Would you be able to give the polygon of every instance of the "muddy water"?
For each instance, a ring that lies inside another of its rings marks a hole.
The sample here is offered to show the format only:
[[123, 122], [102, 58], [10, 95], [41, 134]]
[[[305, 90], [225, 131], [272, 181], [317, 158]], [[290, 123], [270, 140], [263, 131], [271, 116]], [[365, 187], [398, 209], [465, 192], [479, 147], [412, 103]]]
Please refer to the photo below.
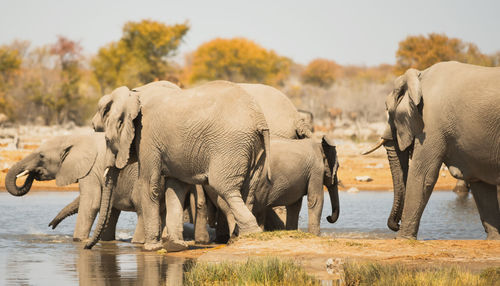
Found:
[[[57, 192], [34, 192], [22, 197], [14, 197], [6, 193], [0, 193], [0, 284], [13, 285], [25, 284], [30, 285], [105, 285], [113, 283], [119, 285], [154, 285], [163, 284], [180, 285], [182, 281], [184, 259], [163, 256], [140, 251], [140, 247], [127, 242], [131, 238], [135, 224], [135, 213], [122, 213], [117, 228], [117, 237], [124, 241], [99, 244], [90, 251], [83, 250], [83, 244], [72, 242], [72, 234], [76, 216], [70, 217], [60, 224], [55, 231], [46, 226], [61, 209], [78, 195], [76, 192], [63, 193]], [[341, 214], [337, 224], [329, 224], [325, 218], [330, 209], [328, 194], [325, 198], [325, 209], [323, 213], [322, 230], [326, 235], [355, 238], [392, 238], [395, 234], [386, 228], [385, 223], [392, 203], [392, 192], [366, 192], [352, 193], [340, 192]], [[481, 239], [485, 237], [472, 197], [459, 198], [453, 192], [434, 192], [424, 213], [419, 234], [419, 239]], [[304, 202], [300, 224], [301, 228], [307, 228], [306, 199]]]

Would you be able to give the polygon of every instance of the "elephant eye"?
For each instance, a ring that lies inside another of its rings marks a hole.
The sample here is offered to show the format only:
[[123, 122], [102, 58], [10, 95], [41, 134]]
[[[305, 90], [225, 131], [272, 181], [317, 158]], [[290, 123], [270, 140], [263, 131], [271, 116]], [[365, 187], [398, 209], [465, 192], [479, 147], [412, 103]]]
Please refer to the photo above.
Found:
[[121, 129], [123, 124], [124, 118], [124, 114], [122, 113], [118, 120], [118, 129]]
[[46, 157], [45, 156], [43, 153], [39, 153], [39, 157], [42, 159]]
[[102, 114], [103, 119], [104, 118], [110, 110], [112, 103], [112, 101], [111, 101], [107, 103]]

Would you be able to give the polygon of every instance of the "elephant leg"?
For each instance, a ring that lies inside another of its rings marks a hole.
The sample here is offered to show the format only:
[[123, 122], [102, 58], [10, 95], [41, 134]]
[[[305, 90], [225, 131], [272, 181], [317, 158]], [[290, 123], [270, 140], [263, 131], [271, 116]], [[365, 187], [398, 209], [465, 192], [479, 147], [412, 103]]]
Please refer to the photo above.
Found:
[[131, 243], [143, 244], [145, 239], [144, 228], [144, 223], [142, 214], [137, 213], [137, 222], [136, 226], [132, 239]]
[[166, 187], [165, 200], [167, 213], [166, 214], [166, 231], [163, 232], [162, 238], [165, 248], [169, 251], [179, 251], [187, 249], [187, 245], [183, 239], [183, 223], [184, 205], [189, 185], [181, 182], [175, 179], [168, 179], [166, 182]]
[[[160, 203], [160, 198], [163, 191], [160, 186], [161, 178], [159, 170], [152, 170], [152, 172], [142, 165], [140, 164], [141, 168], [139, 173], [140, 175], [134, 187], [138, 189], [133, 192], [141, 193], [141, 209], [143, 214], [145, 237], [144, 249], [149, 251], [162, 249], [161, 236]], [[152, 162], [148, 162], [148, 164], [152, 164]]]
[[500, 240], [500, 211], [498, 205], [497, 193], [496, 186], [492, 185], [482, 182], [475, 182], [471, 184], [471, 190], [479, 212], [481, 221], [487, 234], [487, 239], [491, 239]]
[[120, 210], [113, 208], [112, 208], [109, 220], [101, 235], [101, 240], [104, 241], [111, 241], [115, 240], [116, 226], [119, 216], [121, 212]]
[[467, 183], [463, 180], [457, 180], [456, 186], [454, 187], [453, 191], [457, 193], [468, 193], [469, 191], [469, 187]]
[[281, 230], [286, 229], [287, 211], [285, 206], [279, 206], [273, 208], [267, 207], [265, 210], [265, 218], [264, 222], [265, 230], [268, 231]]
[[418, 145], [420, 140], [416, 138], [413, 158], [409, 167], [409, 171], [407, 181], [407, 187], [400, 229], [396, 238], [412, 239], [416, 239], [422, 214], [431, 194], [439, 175], [439, 171], [442, 164], [441, 155], [434, 146], [443, 146], [443, 144], [432, 142], [427, 142], [430, 140], [424, 140], [426, 145]]
[[195, 242], [200, 243], [209, 243], [210, 239], [209, 238], [209, 234], [207, 229], [208, 217], [208, 208], [205, 196], [205, 193], [201, 185], [195, 185], [195, 196], [194, 194], [195, 201], [194, 232]]
[[217, 196], [217, 205], [219, 205], [219, 208], [222, 212], [224, 218], [225, 216], [227, 223], [228, 227], [228, 231], [229, 237], [233, 237], [236, 227], [236, 220], [227, 202], [219, 196], [218, 198]]
[[286, 229], [289, 230], [297, 230], [298, 228], [299, 213], [302, 205], [302, 197], [295, 203], [291, 205], [287, 206], [286, 207]]
[[[224, 164], [220, 164], [214, 163], [210, 168], [208, 179], [210, 185], [216, 192], [227, 204], [238, 226], [240, 234], [262, 232], [262, 229], [258, 225], [256, 219], [243, 200], [241, 192], [246, 171], [246, 164], [242, 165], [233, 164], [233, 166]], [[247, 158], [230, 158], [222, 157], [220, 158], [214, 158], [213, 162], [235, 162], [239, 161], [244, 162], [248, 160]], [[233, 174], [230, 172], [237, 172], [240, 174]]]
[[92, 226], [97, 215], [99, 210], [100, 196], [100, 185], [96, 184], [90, 184], [86, 181], [80, 183], [80, 199], [78, 208], [78, 212], [73, 237], [73, 241], [83, 241], [88, 239]]
[[324, 202], [323, 181], [323, 174], [319, 175], [312, 175], [309, 180], [308, 187], [308, 193], [307, 197], [308, 203], [307, 205], [308, 209], [308, 232], [316, 235], [320, 235], [320, 223], [323, 206]]

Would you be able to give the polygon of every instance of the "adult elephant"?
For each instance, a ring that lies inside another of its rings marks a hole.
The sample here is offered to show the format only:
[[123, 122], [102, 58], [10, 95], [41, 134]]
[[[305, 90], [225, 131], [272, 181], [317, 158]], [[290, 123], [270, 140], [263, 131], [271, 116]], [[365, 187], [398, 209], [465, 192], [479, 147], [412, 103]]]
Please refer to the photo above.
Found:
[[139, 162], [139, 179], [135, 186], [142, 196], [141, 204], [143, 209], [145, 226], [145, 250], [153, 250], [162, 248], [160, 227], [159, 198], [161, 191], [157, 186], [161, 176], [176, 178], [187, 183], [211, 186], [228, 203], [242, 233], [261, 232], [254, 217], [243, 202], [242, 193], [244, 182], [252, 170], [262, 161], [269, 168], [267, 160], [256, 161], [261, 153], [269, 156], [269, 130], [262, 111], [253, 98], [240, 86], [225, 81], [214, 81], [194, 88], [183, 90], [176, 88], [155, 87], [133, 90], [123, 87], [114, 90], [109, 96], [105, 96], [99, 101], [98, 110], [93, 120], [94, 128], [104, 128], [107, 142], [107, 164], [110, 168], [106, 175], [107, 184], [102, 195], [99, 221], [92, 241], [87, 244], [85, 248], [91, 248], [96, 242], [109, 214], [109, 199], [117, 170], [136, 160]]
[[389, 117], [387, 129], [377, 147], [383, 144], [387, 150], [394, 186], [394, 203], [388, 222], [389, 228], [398, 232], [399, 238], [416, 238], [421, 216], [435, 184], [442, 163], [446, 164], [453, 177], [469, 182], [488, 239], [499, 239], [500, 213], [497, 200], [496, 185], [500, 185], [500, 80], [500, 68], [483, 67], [455, 62], [442, 62], [434, 65], [423, 71], [411, 69], [395, 80], [395, 88], [387, 97], [386, 104]]
[[[79, 186], [80, 196], [67, 206], [49, 225], [55, 228], [64, 217], [75, 213], [79, 210], [73, 236], [74, 241], [80, 241], [88, 238], [93, 223], [99, 210], [99, 204], [101, 196], [101, 189], [104, 183], [102, 177], [105, 167], [105, 157], [106, 145], [103, 132], [86, 135], [71, 135], [55, 137], [42, 144], [39, 148], [12, 166], [6, 176], [5, 183], [7, 189], [12, 195], [23, 196], [30, 190], [33, 180], [45, 181], [55, 179], [57, 185], [63, 186], [78, 182]], [[134, 193], [132, 187], [137, 178], [138, 167], [136, 163], [128, 166], [121, 171], [118, 176], [116, 188], [111, 199], [112, 210], [109, 222], [102, 236], [102, 240], [114, 240], [116, 224], [121, 211], [135, 211], [138, 215], [138, 221], [132, 242], [144, 242], [143, 222], [140, 203], [140, 196]], [[19, 188], [16, 183], [17, 179], [24, 175], [28, 175], [23, 185]]]
[[[298, 222], [303, 196], [307, 195], [308, 207], [308, 232], [319, 235], [320, 231], [320, 222], [324, 201], [324, 185], [329, 191], [332, 212], [327, 218], [328, 222], [333, 223], [337, 221], [339, 213], [338, 181], [337, 177], [338, 163], [336, 148], [326, 137], [322, 138], [321, 144], [317, 143], [312, 139], [297, 140], [273, 137], [271, 141], [271, 148], [273, 152], [270, 159], [273, 176], [271, 180], [267, 179], [266, 169], [254, 174], [251, 182], [259, 187], [251, 188], [255, 192], [249, 195], [252, 202], [252, 211], [256, 217], [259, 224], [264, 228], [268, 209], [278, 206], [286, 206], [286, 229], [291, 230], [298, 228]], [[222, 200], [216, 202], [221, 205], [222, 211], [227, 212], [230, 234], [234, 228], [234, 219]]]

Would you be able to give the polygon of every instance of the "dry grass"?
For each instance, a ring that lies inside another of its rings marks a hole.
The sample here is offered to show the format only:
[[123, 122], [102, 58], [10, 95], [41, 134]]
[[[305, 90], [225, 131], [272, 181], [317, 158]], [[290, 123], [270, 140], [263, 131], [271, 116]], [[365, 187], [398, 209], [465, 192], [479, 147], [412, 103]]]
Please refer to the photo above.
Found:
[[248, 239], [253, 239], [262, 241], [266, 241], [276, 239], [288, 238], [297, 239], [305, 239], [318, 237], [316, 235], [298, 230], [279, 230], [277, 231], [269, 231], [258, 233], [254, 233], [243, 235], [242, 234], [241, 238]]
[[396, 265], [386, 265], [375, 263], [346, 263], [344, 266], [345, 280], [345, 285], [353, 286], [362, 285], [403, 285], [408, 286], [427, 285], [431, 286], [436, 285], [500, 285], [500, 267], [492, 268], [487, 268], [480, 273], [476, 273], [458, 268], [417, 268], [398, 264]]
[[283, 261], [277, 258], [260, 258], [258, 259], [249, 259], [244, 263], [223, 262], [221, 263], [207, 263], [209, 262], [187, 264], [184, 276], [184, 285], [320, 285], [319, 281], [308, 275], [300, 266], [289, 260]]

